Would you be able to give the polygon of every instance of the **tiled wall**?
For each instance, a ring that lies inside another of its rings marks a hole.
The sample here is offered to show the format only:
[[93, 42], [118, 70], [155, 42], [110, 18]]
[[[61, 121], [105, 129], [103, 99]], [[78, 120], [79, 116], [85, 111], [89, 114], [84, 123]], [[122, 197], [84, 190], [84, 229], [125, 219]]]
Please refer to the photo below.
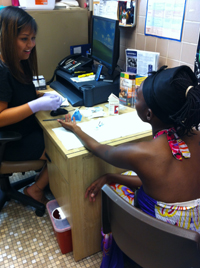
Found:
[[186, 5], [185, 16], [183, 26], [182, 38], [181, 42], [158, 38], [150, 36], [145, 36], [144, 32], [146, 9], [147, 0], [138, 0], [137, 17], [137, 23], [135, 28], [120, 28], [120, 58], [118, 63], [123, 70], [125, 70], [125, 48], [134, 48], [139, 50], [154, 51], [160, 53], [159, 63], [159, 67], [163, 65], [168, 65], [168, 67], [172, 67], [182, 65], [184, 64], [189, 66], [194, 70], [194, 63], [199, 35], [200, 25], [200, 0], [187, 0]]

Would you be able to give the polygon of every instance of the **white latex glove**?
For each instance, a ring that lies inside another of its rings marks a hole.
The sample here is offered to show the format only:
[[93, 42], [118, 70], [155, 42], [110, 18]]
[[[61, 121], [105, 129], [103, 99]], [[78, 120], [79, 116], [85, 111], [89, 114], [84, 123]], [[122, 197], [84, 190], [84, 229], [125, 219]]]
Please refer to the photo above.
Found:
[[63, 100], [62, 99], [60, 96], [52, 94], [48, 94], [50, 95], [43, 96], [32, 101], [28, 102], [28, 104], [31, 109], [33, 113], [35, 113], [41, 110], [45, 111], [48, 110], [55, 110], [61, 106]]

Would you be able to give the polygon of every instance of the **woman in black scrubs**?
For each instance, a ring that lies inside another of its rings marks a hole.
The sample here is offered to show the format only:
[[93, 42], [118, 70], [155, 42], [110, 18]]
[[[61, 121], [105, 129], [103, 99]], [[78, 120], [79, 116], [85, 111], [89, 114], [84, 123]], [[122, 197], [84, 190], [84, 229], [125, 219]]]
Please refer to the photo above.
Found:
[[[60, 107], [62, 101], [59, 96], [46, 93], [40, 95], [36, 90], [32, 81], [33, 76], [38, 76], [36, 48], [35, 45], [35, 39], [37, 31], [37, 25], [34, 19], [26, 12], [22, 9], [17, 7], [9, 6], [2, 10], [0, 17], [0, 98], [0, 129], [16, 131], [22, 134], [22, 139], [18, 141], [10, 143], [6, 146], [6, 151], [3, 158], [8, 161], [19, 161], [43, 159], [46, 160], [43, 133], [35, 118], [35, 112], [42, 110], [54, 110]], [[48, 174], [46, 164], [38, 176], [36, 183], [24, 189], [24, 193], [30, 196], [36, 200], [45, 204], [48, 201], [44, 195], [43, 190], [48, 183]]]

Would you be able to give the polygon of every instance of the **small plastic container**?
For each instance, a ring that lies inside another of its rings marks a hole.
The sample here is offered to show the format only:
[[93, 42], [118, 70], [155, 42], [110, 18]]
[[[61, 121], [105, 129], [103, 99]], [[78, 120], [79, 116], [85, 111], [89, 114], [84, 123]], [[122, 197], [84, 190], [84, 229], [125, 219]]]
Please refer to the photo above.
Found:
[[55, 7], [55, 0], [19, 0], [19, 3], [21, 7], [25, 9], [36, 10], [53, 10]]
[[52, 223], [55, 235], [56, 235], [57, 241], [61, 250], [62, 254], [65, 254], [72, 251], [72, 241], [71, 228], [66, 218], [63, 218], [63, 216], [61, 212], [61, 209], [58, 204], [56, 200], [52, 200], [48, 202], [46, 206]]
[[72, 122], [74, 117], [75, 117], [76, 122], [80, 122], [82, 118], [82, 116], [79, 110], [77, 108], [74, 113], [71, 118], [72, 118]]
[[112, 115], [119, 115], [119, 98], [112, 93], [111, 93], [109, 97], [108, 96], [109, 108], [109, 114]]

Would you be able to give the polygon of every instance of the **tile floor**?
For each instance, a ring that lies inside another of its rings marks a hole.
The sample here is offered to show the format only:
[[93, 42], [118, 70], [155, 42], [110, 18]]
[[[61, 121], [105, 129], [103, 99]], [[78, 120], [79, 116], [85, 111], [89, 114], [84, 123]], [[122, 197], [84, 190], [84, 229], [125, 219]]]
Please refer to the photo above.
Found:
[[[102, 256], [102, 252], [97, 253], [78, 262], [74, 261], [72, 253], [62, 254], [56, 239], [47, 210], [46, 211], [43, 217], [37, 217], [33, 208], [29, 206], [26, 207], [16, 201], [10, 200], [12, 201], [7, 202], [0, 213], [0, 268], [20, 268], [25, 267], [34, 268], [34, 267], [41, 268], [61, 268], [66, 267], [75, 268], [79, 268], [87, 267], [96, 268], [100, 267]], [[34, 174], [34, 172], [30, 172], [23, 175], [15, 174], [11, 177], [11, 181], [15, 181], [23, 177], [29, 176]], [[50, 192], [48, 198], [53, 200], [53, 197]], [[133, 267], [127, 263], [124, 267]]]

